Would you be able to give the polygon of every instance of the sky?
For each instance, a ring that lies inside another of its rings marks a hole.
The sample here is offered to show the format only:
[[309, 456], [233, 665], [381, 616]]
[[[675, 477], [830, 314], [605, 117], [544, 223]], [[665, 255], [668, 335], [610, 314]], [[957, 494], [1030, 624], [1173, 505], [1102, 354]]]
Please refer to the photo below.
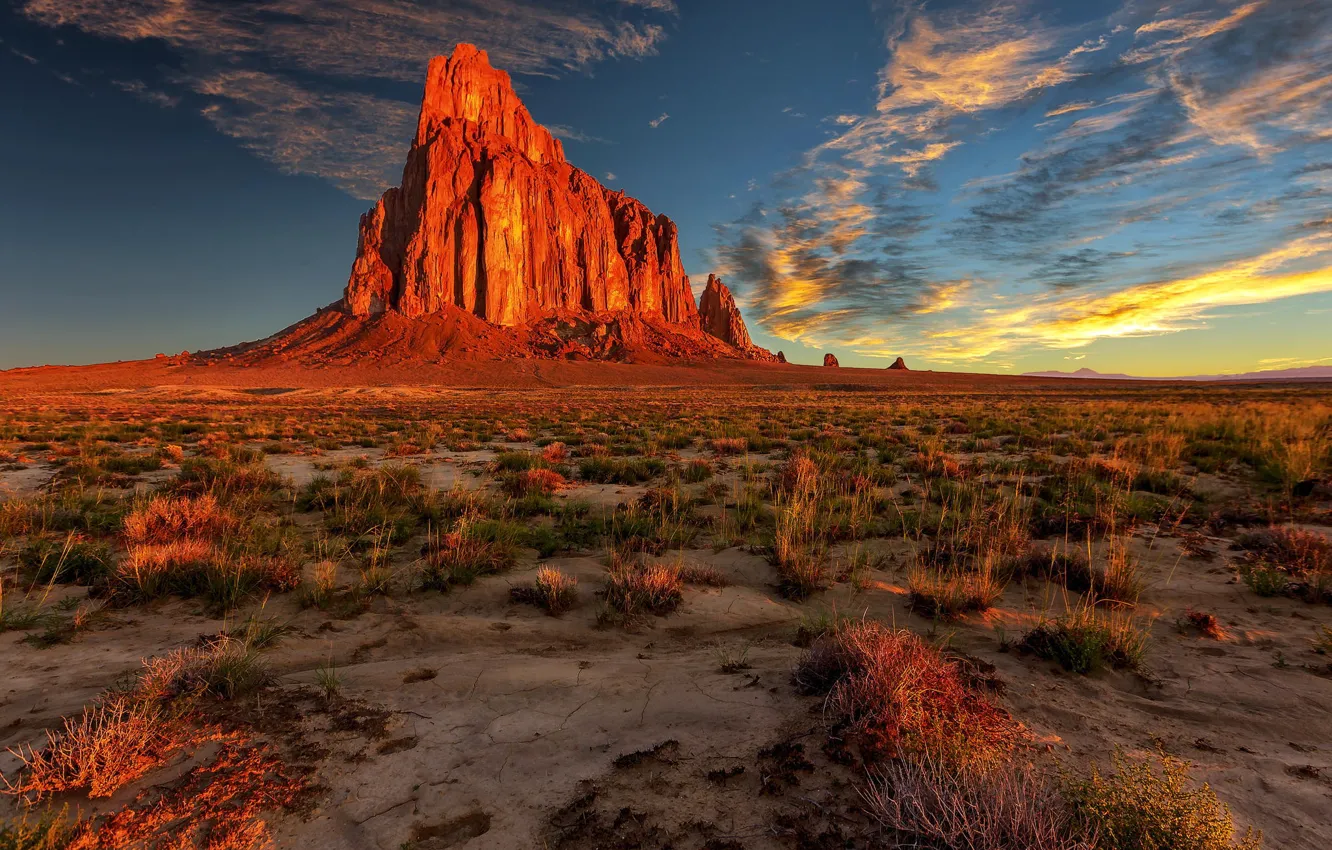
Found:
[[720, 273], [735, 292], [756, 342], [807, 364], [833, 351], [843, 365], [882, 367], [902, 355], [913, 368], [994, 372], [1089, 369], [1152, 376], [1231, 372], [1332, 364], [1332, 0], [1150, 0], [1003, 2], [960, 0], [406, 0], [0, 0], [0, 367], [131, 359], [260, 339], [339, 299], [355, 252], [358, 216], [401, 175], [429, 58], [471, 41], [509, 72], [534, 117], [562, 138], [570, 161], [679, 223], [683, 261], [698, 291], [709, 272]]

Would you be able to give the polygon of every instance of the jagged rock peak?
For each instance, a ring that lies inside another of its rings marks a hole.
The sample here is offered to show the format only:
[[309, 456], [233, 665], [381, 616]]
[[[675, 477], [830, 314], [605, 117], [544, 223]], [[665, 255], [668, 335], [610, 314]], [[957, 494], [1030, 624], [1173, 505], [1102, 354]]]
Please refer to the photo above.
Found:
[[720, 278], [710, 274], [699, 302], [700, 321], [704, 331], [736, 348], [747, 349], [753, 345], [732, 293]]
[[886, 368], [891, 370], [910, 371], [902, 357], [897, 357], [893, 364]]
[[826, 353], [824, 356], [823, 365], [826, 367], [837, 367], [840, 365], [836, 356], [831, 353]]
[[390, 189], [361, 220], [359, 247], [344, 295], [343, 310], [358, 318], [396, 312], [412, 319], [455, 307], [495, 325], [517, 326], [559, 313], [620, 312], [659, 318], [698, 332], [697, 307], [680, 259], [676, 224], [623, 193], [608, 190], [592, 177], [566, 162], [559, 142], [534, 121], [513, 90], [507, 74], [491, 68], [484, 53], [469, 45], [459, 45], [452, 55], [431, 60], [416, 139], [409, 151], [400, 188]]
[[426, 143], [433, 129], [446, 120], [459, 120], [474, 123], [481, 132], [506, 137], [528, 158], [536, 162], [564, 162], [562, 143], [534, 120], [515, 92], [509, 74], [491, 66], [486, 52], [470, 44], [458, 44], [451, 56], [436, 56], [429, 64], [415, 142], [418, 146]]

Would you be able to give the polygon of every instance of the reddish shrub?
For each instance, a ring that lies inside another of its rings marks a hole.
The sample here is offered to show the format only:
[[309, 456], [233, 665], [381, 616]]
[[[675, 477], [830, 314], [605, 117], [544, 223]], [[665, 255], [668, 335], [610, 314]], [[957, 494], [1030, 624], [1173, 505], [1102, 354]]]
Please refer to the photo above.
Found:
[[125, 539], [134, 544], [167, 544], [186, 538], [214, 540], [234, 531], [238, 525], [236, 517], [220, 505], [215, 497], [208, 493], [195, 498], [158, 497], [132, 511], [124, 520]]
[[546, 468], [533, 468], [521, 472], [515, 473], [505, 478], [503, 484], [505, 490], [511, 495], [519, 498], [531, 495], [550, 496], [566, 484], [566, 479], [559, 473], [554, 470]]
[[1025, 735], [1025, 728], [983, 694], [968, 685], [956, 665], [911, 632], [890, 629], [878, 623], [861, 621], [841, 624], [815, 642], [800, 663], [796, 673], [797, 684], [808, 693], [826, 693], [829, 719], [848, 730], [869, 762], [920, 753], [951, 763], [985, 766], [1003, 762]]

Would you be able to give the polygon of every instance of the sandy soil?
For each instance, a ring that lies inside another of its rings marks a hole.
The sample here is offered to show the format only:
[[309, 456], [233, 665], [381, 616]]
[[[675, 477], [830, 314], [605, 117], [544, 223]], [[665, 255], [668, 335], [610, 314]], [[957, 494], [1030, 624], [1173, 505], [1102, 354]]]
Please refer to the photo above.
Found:
[[[759, 800], [753, 778], [730, 783], [735, 806], [721, 812], [706, 773], [738, 765], [756, 771], [756, 752], [800, 728], [816, 728], [818, 702], [796, 696], [787, 680], [801, 652], [791, 641], [800, 619], [831, 609], [933, 632], [932, 624], [908, 612], [904, 604], [906, 546], [890, 543], [865, 592], [842, 588], [801, 606], [777, 597], [771, 566], [745, 550], [693, 550], [667, 556], [715, 566], [735, 584], [722, 590], [690, 588], [684, 609], [634, 632], [597, 628], [592, 593], [605, 569], [590, 556], [549, 560], [581, 580], [583, 605], [559, 619], [508, 601], [508, 587], [530, 578], [537, 558], [529, 551], [523, 568], [447, 596], [430, 594], [377, 600], [370, 611], [345, 621], [274, 598], [261, 612], [297, 629], [271, 656], [283, 684], [314, 683], [316, 668], [333, 663], [346, 696], [389, 711], [391, 719], [377, 738], [342, 733], [349, 754], [320, 770], [327, 797], [310, 819], [284, 818], [276, 826], [282, 847], [396, 848], [416, 836], [416, 847], [531, 848], [556, 810], [594, 783], [683, 837], [688, 823], [701, 818], [747, 847], [780, 847], [764, 826], [786, 802]], [[1325, 816], [1332, 802], [1332, 671], [1307, 649], [1316, 624], [1332, 626], [1328, 609], [1282, 599], [1258, 600], [1225, 576], [1223, 552], [1208, 560], [1185, 557], [1174, 541], [1150, 539], [1150, 530], [1133, 541], [1150, 585], [1142, 611], [1155, 619], [1149, 674], [1106, 673], [1082, 678], [1000, 648], [1000, 636], [1015, 634], [1065, 603], [1052, 586], [1038, 581], [1011, 586], [996, 610], [950, 627], [950, 646], [994, 665], [1007, 687], [1007, 703], [1047, 746], [1071, 762], [1102, 757], [1112, 744], [1135, 750], [1158, 747], [1190, 759], [1244, 822], [1261, 824], [1272, 847], [1321, 849], [1331, 837]], [[26, 744], [139, 666], [139, 661], [225, 628], [189, 602], [118, 611], [77, 643], [37, 652], [18, 646], [19, 634], [0, 635], [0, 654], [25, 663], [9, 667], [0, 702], [0, 747]], [[674, 740], [678, 755], [658, 768], [671, 774], [672, 792], [663, 800], [649, 781], [623, 782], [616, 757]], [[1216, 613], [1228, 632], [1221, 642], [1179, 632], [1173, 622], [1190, 605]], [[720, 673], [719, 658], [746, 650], [751, 670]], [[274, 465], [291, 470], [293, 459], [277, 458]]]

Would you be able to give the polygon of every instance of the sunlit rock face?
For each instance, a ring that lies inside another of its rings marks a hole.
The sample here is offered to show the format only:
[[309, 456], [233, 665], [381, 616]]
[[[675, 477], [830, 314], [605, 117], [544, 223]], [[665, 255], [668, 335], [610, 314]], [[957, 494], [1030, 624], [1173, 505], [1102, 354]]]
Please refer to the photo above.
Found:
[[831, 353], [826, 353], [824, 356], [823, 365], [826, 367], [839, 367], [839, 363], [837, 357]]
[[745, 349], [750, 348], [752, 343], [733, 296], [722, 280], [714, 275], [709, 275], [707, 283], [699, 301], [700, 322], [705, 332], [735, 347]]
[[514, 92], [508, 73], [492, 68], [484, 51], [460, 44], [451, 56], [431, 61], [417, 130], [399, 187], [390, 190], [361, 218], [358, 250], [343, 299], [344, 310], [360, 318], [390, 312], [416, 318], [454, 305], [493, 324], [511, 326], [567, 311], [624, 311], [697, 327], [698, 311], [680, 260], [676, 224], [620, 192], [613, 192], [565, 160], [561, 143], [535, 121]]

